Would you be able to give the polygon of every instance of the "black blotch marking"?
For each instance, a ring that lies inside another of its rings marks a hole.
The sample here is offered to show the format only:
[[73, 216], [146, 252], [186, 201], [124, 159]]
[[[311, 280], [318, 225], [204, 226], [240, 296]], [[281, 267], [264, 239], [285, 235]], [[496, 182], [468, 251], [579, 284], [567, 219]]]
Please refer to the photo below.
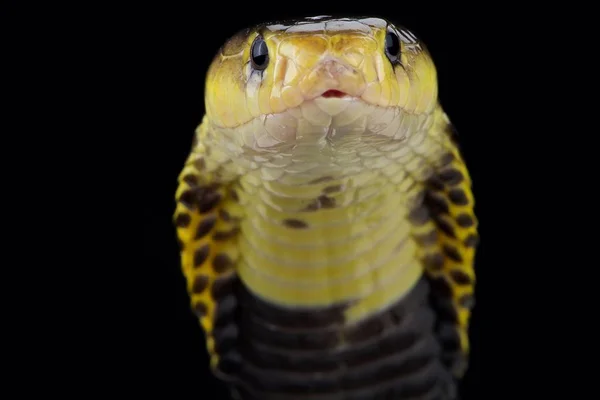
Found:
[[472, 233], [471, 235], [470, 233], [464, 241], [465, 246], [472, 248], [474, 248], [478, 245], [479, 241], [479, 236], [476, 234]]
[[427, 185], [429, 189], [436, 191], [441, 191], [445, 189], [445, 185], [444, 184], [437, 176], [433, 176], [427, 181]]
[[303, 221], [296, 219], [285, 219], [287, 220], [283, 220], [283, 224], [288, 227], [290, 228], [297, 229], [303, 229], [308, 227], [307, 223]]
[[440, 271], [444, 264], [444, 258], [442, 254], [436, 253], [432, 253], [434, 254], [429, 254], [424, 257], [423, 260], [424, 267], [428, 270], [435, 271]]
[[183, 241], [181, 239], [177, 238], [177, 241], [180, 251], [183, 251], [185, 249], [185, 245]]
[[195, 239], [199, 239], [202, 238], [208, 234], [214, 227], [216, 223], [216, 216], [213, 214], [209, 215], [208, 215], [202, 219], [197, 228]]
[[312, 201], [309, 205], [305, 207], [304, 211], [315, 211], [322, 208], [326, 209], [333, 208], [335, 207], [336, 203], [335, 199], [331, 197], [329, 197], [325, 195], [321, 195]]
[[457, 284], [462, 285], [466, 285], [471, 283], [471, 278], [464, 271], [456, 269], [450, 271], [450, 274], [452, 278]]
[[463, 181], [464, 177], [462, 173], [458, 170], [453, 168], [450, 168], [439, 173], [438, 175], [440, 179], [444, 182], [449, 185], [455, 185]]
[[459, 226], [466, 228], [473, 226], [475, 222], [471, 215], [463, 213], [457, 217], [457, 222]]
[[424, 202], [431, 212], [435, 214], [449, 214], [449, 205], [446, 199], [441, 195], [431, 191], [427, 191], [424, 198]]
[[230, 257], [226, 254], [218, 254], [214, 257], [213, 262], [213, 268], [216, 273], [220, 274], [225, 272], [229, 270], [233, 267], [233, 262]]
[[175, 222], [178, 227], [182, 227], [183, 228], [187, 227], [190, 223], [191, 222], [191, 218], [189, 214], [183, 213], [181, 213], [176, 216]]
[[216, 241], [224, 241], [232, 238], [236, 236], [240, 231], [241, 230], [237, 227], [234, 228], [228, 231], [218, 231], [213, 235], [213, 239]]
[[200, 267], [206, 261], [208, 257], [210, 252], [210, 248], [208, 244], [206, 244], [196, 249], [196, 250], [194, 254], [194, 267]]
[[451, 162], [455, 160], [455, 156], [451, 153], [447, 153], [443, 155], [440, 160], [440, 167], [444, 167], [450, 164]]
[[343, 185], [334, 185], [324, 188], [322, 192], [325, 194], [329, 194], [341, 191], [343, 189]]
[[456, 238], [456, 234], [452, 225], [449, 221], [442, 216], [440, 215], [434, 215], [433, 219], [437, 227], [444, 233], [448, 236], [452, 238]]
[[200, 213], [206, 213], [212, 210], [218, 204], [221, 199], [221, 195], [215, 187], [200, 187], [195, 190], [195, 194]]
[[209, 280], [207, 276], [203, 275], [200, 275], [196, 276], [193, 283], [192, 288], [193, 293], [200, 294], [207, 288]]
[[206, 304], [203, 302], [196, 302], [194, 306], [194, 313], [199, 317], [203, 317], [207, 315], [208, 311]]
[[457, 189], [451, 189], [448, 194], [449, 197], [452, 202], [457, 205], [466, 205], [470, 202], [469, 201], [464, 191], [461, 189], [455, 188]]
[[195, 204], [195, 198], [194, 194], [192, 190], [186, 190], [181, 194], [179, 198], [179, 202], [180, 202], [189, 209], [193, 209]]
[[326, 209], [333, 208], [336, 206], [336, 202], [335, 198], [329, 197], [325, 195], [322, 195], [318, 197], [318, 201], [319, 201], [321, 207]]
[[189, 186], [193, 187], [197, 186], [198, 181], [197, 176], [191, 174], [187, 174], [189, 175], [184, 176], [183, 181], [185, 181]]
[[460, 254], [457, 249], [453, 246], [448, 244], [444, 244], [443, 247], [444, 254], [449, 258], [454, 261], [459, 263], [463, 262], [463, 260]]
[[429, 220], [429, 213], [426, 207], [424, 206], [419, 206], [415, 208], [409, 213], [408, 218], [410, 222], [417, 226], [421, 226], [428, 222]]
[[218, 191], [218, 185], [212, 185], [208, 186], [204, 186], [198, 187], [184, 191], [178, 200], [188, 208], [192, 209], [197, 206], [201, 213], [205, 213], [213, 209], [221, 199], [221, 195]]

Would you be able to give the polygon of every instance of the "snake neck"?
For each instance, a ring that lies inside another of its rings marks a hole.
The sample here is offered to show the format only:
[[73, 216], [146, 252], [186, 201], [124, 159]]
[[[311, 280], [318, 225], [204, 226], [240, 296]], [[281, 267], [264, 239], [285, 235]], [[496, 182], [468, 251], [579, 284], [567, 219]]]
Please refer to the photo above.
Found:
[[224, 207], [231, 214], [242, 211], [237, 247], [240, 253], [237, 272], [245, 286], [256, 296], [278, 306], [299, 309], [315, 309], [344, 304], [346, 322], [356, 321], [397, 301], [415, 285], [422, 273], [418, 248], [408, 214], [423, 201], [423, 182], [434, 172], [436, 163], [444, 153], [446, 136], [441, 133], [445, 115], [438, 112], [415, 121], [402, 140], [361, 137], [340, 131], [337, 141], [315, 141], [305, 136], [299, 140], [267, 150], [240, 146], [226, 137], [234, 133], [205, 128], [202, 145], [210, 147], [210, 165], [206, 166], [225, 181], [230, 181], [232, 189], [238, 195]]
[[[400, 164], [412, 169], [407, 172], [415, 172], [418, 167], [407, 164], [417, 155], [425, 156], [436, 151], [431, 132], [443, 113], [439, 106], [427, 113], [414, 114], [398, 108], [383, 108], [357, 101], [348, 101], [340, 106], [342, 110], [333, 116], [318, 108], [313, 101], [307, 101], [300, 106], [280, 113], [260, 116], [242, 125], [232, 128], [219, 127], [207, 118], [203, 123], [205, 127], [202, 142], [216, 152], [222, 153], [221, 160], [231, 160], [232, 164], [229, 169], [233, 175], [243, 176], [251, 171], [260, 170], [260, 179], [294, 185], [305, 185], [325, 177], [343, 178], [361, 174], [368, 171], [392, 173]], [[328, 112], [333, 112], [329, 106]]]

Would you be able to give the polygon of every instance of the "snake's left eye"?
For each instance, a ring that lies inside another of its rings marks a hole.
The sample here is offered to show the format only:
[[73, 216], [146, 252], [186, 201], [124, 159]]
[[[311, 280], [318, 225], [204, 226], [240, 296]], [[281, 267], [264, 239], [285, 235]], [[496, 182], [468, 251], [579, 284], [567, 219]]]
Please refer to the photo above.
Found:
[[254, 41], [250, 50], [250, 56], [253, 67], [258, 70], [264, 70], [268, 66], [269, 58], [268, 49], [266, 43], [262, 37], [258, 36]]
[[389, 30], [386, 34], [385, 41], [385, 53], [392, 63], [398, 62], [401, 55], [401, 47], [400, 40], [397, 34], [393, 30]]

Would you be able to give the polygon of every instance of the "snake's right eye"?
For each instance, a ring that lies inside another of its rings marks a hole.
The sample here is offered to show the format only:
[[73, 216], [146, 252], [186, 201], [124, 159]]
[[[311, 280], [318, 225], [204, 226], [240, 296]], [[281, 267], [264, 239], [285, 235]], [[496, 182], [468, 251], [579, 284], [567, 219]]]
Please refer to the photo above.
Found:
[[250, 56], [253, 68], [260, 70], [264, 70], [268, 66], [269, 58], [268, 49], [266, 43], [262, 37], [258, 36], [254, 41], [251, 48], [250, 52]]

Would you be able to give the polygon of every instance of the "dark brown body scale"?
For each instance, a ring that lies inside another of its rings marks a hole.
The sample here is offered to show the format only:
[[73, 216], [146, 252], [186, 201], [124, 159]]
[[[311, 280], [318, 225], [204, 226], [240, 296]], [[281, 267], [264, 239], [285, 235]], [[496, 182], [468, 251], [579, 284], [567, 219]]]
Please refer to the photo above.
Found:
[[[301, 400], [367, 400], [384, 399], [455, 400], [456, 384], [443, 358], [443, 348], [450, 349], [458, 346], [458, 342], [442, 342], [437, 332], [445, 330], [436, 322], [429, 282], [424, 276], [405, 297], [380, 314], [371, 317], [352, 327], [344, 327], [343, 311], [348, 305], [340, 305], [320, 310], [292, 311], [279, 308], [262, 301], [250, 293], [236, 277], [228, 285], [230, 292], [220, 302], [215, 331], [217, 351], [221, 354], [219, 370], [231, 376], [235, 387], [235, 398], [246, 400], [296, 399]], [[342, 341], [346, 344], [343, 350], [334, 349]]]

